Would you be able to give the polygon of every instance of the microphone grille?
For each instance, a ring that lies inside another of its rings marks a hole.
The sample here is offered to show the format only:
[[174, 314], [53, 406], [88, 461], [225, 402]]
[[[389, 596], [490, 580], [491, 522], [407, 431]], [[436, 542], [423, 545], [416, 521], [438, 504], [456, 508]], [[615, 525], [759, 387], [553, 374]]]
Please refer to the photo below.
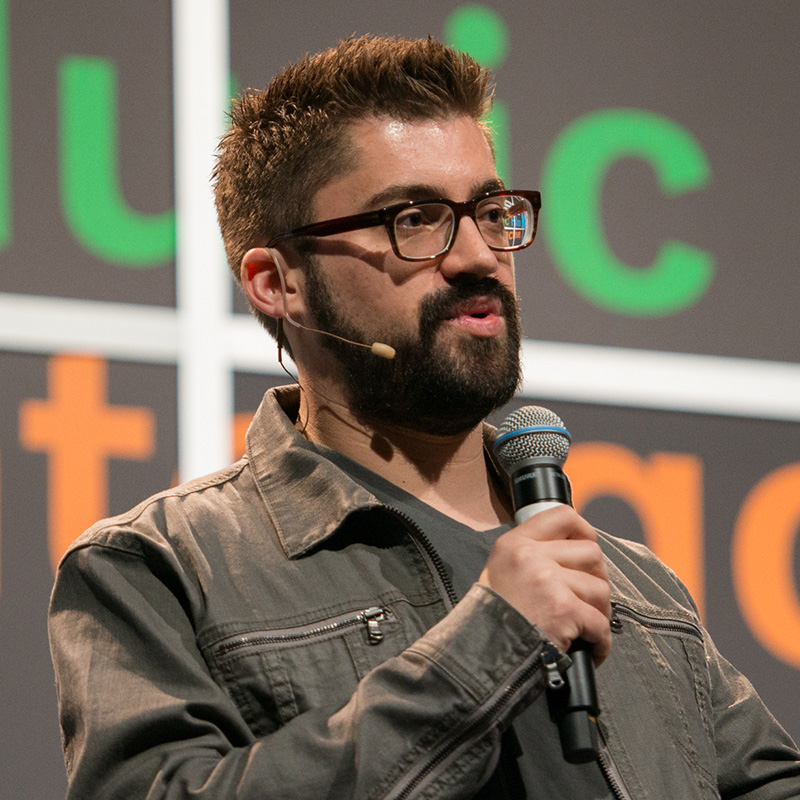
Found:
[[555, 413], [546, 408], [538, 406], [525, 406], [509, 414], [498, 428], [498, 436], [494, 445], [494, 451], [506, 472], [512, 471], [518, 463], [528, 458], [545, 457], [557, 459], [562, 466], [568, 455], [571, 438], [562, 421]]

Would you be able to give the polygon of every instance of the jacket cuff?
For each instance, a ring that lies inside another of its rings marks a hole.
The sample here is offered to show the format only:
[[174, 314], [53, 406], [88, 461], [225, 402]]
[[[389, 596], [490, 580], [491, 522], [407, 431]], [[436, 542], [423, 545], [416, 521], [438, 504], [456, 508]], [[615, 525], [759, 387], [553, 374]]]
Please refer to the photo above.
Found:
[[433, 661], [463, 687], [479, 702], [484, 701], [511, 672], [538, 658], [546, 641], [545, 636], [507, 601], [487, 586], [476, 582], [466, 594], [443, 619], [412, 645], [409, 649]]

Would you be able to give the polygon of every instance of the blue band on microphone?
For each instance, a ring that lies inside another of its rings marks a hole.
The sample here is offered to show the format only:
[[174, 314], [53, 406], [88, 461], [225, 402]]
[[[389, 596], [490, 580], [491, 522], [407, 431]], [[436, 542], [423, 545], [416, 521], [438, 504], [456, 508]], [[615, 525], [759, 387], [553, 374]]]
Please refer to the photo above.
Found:
[[512, 439], [522, 435], [540, 433], [554, 433], [563, 436], [571, 442], [571, 437], [567, 429], [559, 426], [539, 425], [535, 426], [521, 428], [510, 431], [498, 437], [492, 448], [496, 451], [504, 444]]

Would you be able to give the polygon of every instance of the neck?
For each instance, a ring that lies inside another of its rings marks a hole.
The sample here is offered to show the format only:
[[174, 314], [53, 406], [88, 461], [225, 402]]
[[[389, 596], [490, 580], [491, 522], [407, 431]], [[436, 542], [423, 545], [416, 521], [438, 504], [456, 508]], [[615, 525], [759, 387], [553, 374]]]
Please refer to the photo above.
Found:
[[321, 395], [312, 385], [303, 383], [298, 426], [307, 438], [337, 451], [367, 468], [450, 517], [479, 530], [491, 528], [511, 520], [511, 514], [501, 500], [484, 456], [482, 429], [479, 425], [464, 433], [450, 436], [439, 436], [356, 417], [346, 403], [334, 397]]

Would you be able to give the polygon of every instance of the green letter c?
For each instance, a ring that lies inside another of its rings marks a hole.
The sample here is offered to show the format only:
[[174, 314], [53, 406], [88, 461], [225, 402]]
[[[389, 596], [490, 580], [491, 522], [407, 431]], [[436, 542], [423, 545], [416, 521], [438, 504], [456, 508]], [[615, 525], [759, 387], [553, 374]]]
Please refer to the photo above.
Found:
[[665, 241], [653, 265], [647, 268], [632, 267], [620, 261], [607, 245], [601, 222], [601, 195], [604, 178], [612, 164], [621, 158], [638, 157], [652, 163], [662, 191], [669, 196], [701, 188], [710, 179], [710, 167], [701, 146], [685, 129], [668, 119], [643, 110], [613, 109], [593, 113], [576, 120], [559, 137], [551, 148], [545, 164], [542, 185], [549, 249], [556, 265], [573, 288], [593, 303], [616, 313], [634, 316], [662, 316], [677, 312], [697, 301], [707, 289], [713, 273], [713, 259], [710, 254], [677, 241]]

